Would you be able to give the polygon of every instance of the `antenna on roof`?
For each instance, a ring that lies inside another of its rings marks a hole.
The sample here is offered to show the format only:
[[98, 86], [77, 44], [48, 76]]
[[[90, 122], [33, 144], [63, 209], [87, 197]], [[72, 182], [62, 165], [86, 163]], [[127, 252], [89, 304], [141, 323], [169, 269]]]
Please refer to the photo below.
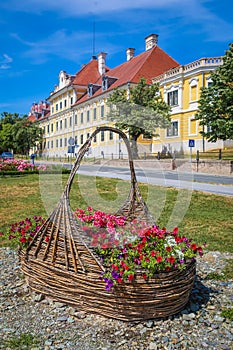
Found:
[[93, 57], [95, 57], [95, 20], [93, 23]]

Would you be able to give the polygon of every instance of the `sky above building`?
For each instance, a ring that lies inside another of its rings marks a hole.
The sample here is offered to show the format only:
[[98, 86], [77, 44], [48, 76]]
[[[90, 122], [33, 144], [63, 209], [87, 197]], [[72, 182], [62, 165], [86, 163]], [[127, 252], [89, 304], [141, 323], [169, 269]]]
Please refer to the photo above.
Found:
[[107, 52], [106, 65], [111, 68], [126, 61], [126, 48], [134, 47], [136, 56], [145, 50], [145, 37], [152, 33], [159, 34], [158, 45], [168, 54], [182, 65], [187, 64], [203, 57], [214, 57], [224, 55], [233, 39], [233, 4], [231, 0], [111, 0], [8, 0], [0, 2], [0, 114], [5, 111], [11, 113], [27, 114], [33, 102], [38, 102], [47, 98], [58, 83], [59, 71], [64, 70], [69, 74], [74, 74], [95, 55], [101, 52]]

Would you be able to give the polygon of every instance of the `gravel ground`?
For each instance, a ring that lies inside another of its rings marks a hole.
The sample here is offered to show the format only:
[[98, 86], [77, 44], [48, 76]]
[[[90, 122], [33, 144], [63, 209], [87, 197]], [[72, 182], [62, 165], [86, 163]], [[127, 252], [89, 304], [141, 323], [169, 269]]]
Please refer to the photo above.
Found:
[[208, 252], [202, 259], [198, 259], [196, 280], [191, 295], [190, 300], [186, 307], [181, 313], [163, 320], [150, 320], [145, 322], [127, 323], [81, 312], [76, 308], [49, 299], [40, 294], [30, 291], [21, 272], [16, 252], [8, 248], [0, 248], [0, 257], [1, 278], [0, 283], [0, 349], [59, 350], [120, 350], [129, 349], [133, 350], [180, 349], [198, 349], [233, 350], [233, 322], [221, 316], [222, 309], [232, 308], [233, 296], [233, 280], [225, 281], [226, 282], [205, 279], [210, 272], [221, 273], [228, 259], [233, 257], [232, 253]]

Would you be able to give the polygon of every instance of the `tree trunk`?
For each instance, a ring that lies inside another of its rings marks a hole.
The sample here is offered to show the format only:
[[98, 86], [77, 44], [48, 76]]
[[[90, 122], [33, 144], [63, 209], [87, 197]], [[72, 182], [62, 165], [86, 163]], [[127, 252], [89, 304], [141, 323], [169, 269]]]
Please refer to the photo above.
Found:
[[134, 135], [132, 135], [131, 140], [131, 150], [133, 159], [138, 159], [139, 157], [138, 153], [137, 140], [138, 136]]

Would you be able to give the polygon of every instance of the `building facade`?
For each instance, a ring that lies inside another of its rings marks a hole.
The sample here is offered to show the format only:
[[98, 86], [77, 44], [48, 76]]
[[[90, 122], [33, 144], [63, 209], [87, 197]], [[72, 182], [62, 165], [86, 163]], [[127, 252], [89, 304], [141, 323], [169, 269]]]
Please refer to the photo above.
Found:
[[198, 100], [199, 102], [202, 87], [207, 87], [212, 84], [211, 77], [211, 72], [222, 64], [222, 57], [214, 57], [212, 58], [203, 58], [183, 66], [172, 69], [153, 79], [153, 83], [159, 83], [161, 92], [165, 100], [172, 107], [171, 118], [171, 124], [170, 128], [162, 130], [158, 130], [159, 137], [153, 140], [153, 147], [152, 152], [164, 151], [168, 151], [172, 154], [176, 153], [181, 154], [186, 153], [190, 150], [189, 145], [189, 140], [194, 141], [194, 149], [202, 152], [213, 149], [224, 147], [225, 142], [220, 140], [214, 143], [208, 141], [199, 133], [204, 129], [199, 125], [199, 121], [194, 118], [198, 110]]
[[[62, 70], [59, 75], [59, 83], [47, 99], [50, 105], [50, 112], [37, 118], [40, 125], [44, 131], [44, 139], [42, 147], [42, 155], [50, 157], [65, 157], [71, 153], [77, 153], [79, 148], [99, 125], [109, 125], [107, 118], [109, 107], [106, 102], [114, 89], [125, 89], [130, 95], [130, 88], [136, 85], [143, 76], [149, 84], [158, 83], [163, 97], [172, 109], [172, 120], [170, 128], [157, 130], [158, 137], [151, 139], [140, 137], [138, 141], [139, 154], [154, 154], [158, 152], [185, 153], [189, 150], [188, 143], [190, 139], [195, 140], [195, 148], [201, 151], [213, 148], [221, 148], [225, 145], [220, 141], [214, 144], [204, 140], [200, 134], [201, 130], [195, 116], [198, 109], [201, 87], [211, 84], [210, 73], [223, 62], [221, 57], [201, 59], [186, 65], [182, 66], [161, 49], [158, 45], [158, 37], [155, 33], [145, 38], [145, 51], [135, 56], [135, 48], [127, 48], [126, 53], [126, 61], [120, 65], [111, 69], [106, 66], [106, 53], [102, 52], [96, 58], [95, 56], [74, 75], [70, 75]], [[118, 136], [109, 132], [97, 134], [90, 148], [88, 156], [94, 157], [119, 158], [126, 154], [125, 148]]]

